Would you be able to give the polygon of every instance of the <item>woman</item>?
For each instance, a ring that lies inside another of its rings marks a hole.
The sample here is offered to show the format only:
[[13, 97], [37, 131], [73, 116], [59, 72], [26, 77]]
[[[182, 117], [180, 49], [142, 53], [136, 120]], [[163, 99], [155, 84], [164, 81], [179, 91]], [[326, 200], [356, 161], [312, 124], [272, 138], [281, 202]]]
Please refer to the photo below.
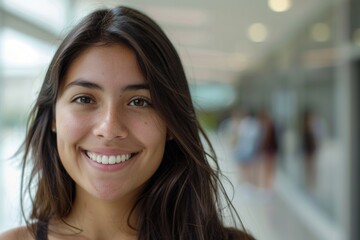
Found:
[[[23, 186], [32, 198], [32, 207], [26, 228], [18, 228], [3, 234], [0, 239], [152, 239], [253, 239], [244, 232], [224, 226], [221, 199], [225, 196], [227, 207], [232, 206], [219, 181], [219, 170], [212, 147], [197, 121], [184, 71], [175, 49], [158, 25], [141, 12], [125, 7], [118, 7], [108, 10], [98, 10], [85, 17], [68, 35], [58, 49], [51, 63], [30, 118], [28, 130], [24, 145], [23, 172]], [[206, 153], [200, 138], [201, 133], [212, 153]], [[32, 167], [29, 178], [24, 177], [30, 162]], [[206, 159], [215, 160], [211, 166]], [[218, 196], [219, 189], [225, 195]]]

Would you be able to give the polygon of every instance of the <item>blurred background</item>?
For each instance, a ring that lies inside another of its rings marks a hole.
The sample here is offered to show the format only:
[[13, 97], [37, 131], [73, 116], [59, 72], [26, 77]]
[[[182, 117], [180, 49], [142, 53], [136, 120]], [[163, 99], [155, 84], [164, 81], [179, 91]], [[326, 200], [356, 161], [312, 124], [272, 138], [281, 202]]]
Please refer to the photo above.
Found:
[[359, 118], [360, 34], [360, 0], [181, 0], [122, 0], [115, 1], [71, 0], [0, 0], [0, 220], [0, 231], [19, 225], [22, 221], [19, 206], [19, 191], [20, 167], [16, 158], [11, 158], [22, 142], [29, 110], [33, 103], [49, 63], [62, 38], [79, 19], [94, 9], [119, 5], [131, 6], [143, 11], [155, 19], [163, 28], [175, 45], [182, 59], [191, 87], [192, 95], [201, 122], [209, 134], [217, 152], [222, 169], [233, 186], [224, 181], [245, 226], [259, 240], [355, 240], [360, 239], [358, 224], [359, 176]]

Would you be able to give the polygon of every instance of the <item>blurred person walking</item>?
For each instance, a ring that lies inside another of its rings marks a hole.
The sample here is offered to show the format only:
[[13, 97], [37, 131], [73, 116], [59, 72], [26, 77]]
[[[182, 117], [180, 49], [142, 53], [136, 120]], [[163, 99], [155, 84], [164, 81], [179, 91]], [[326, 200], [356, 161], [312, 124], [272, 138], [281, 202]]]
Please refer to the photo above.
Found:
[[261, 175], [262, 179], [261, 186], [264, 190], [270, 190], [273, 188], [275, 175], [276, 171], [276, 160], [278, 149], [278, 142], [275, 123], [267, 111], [263, 111], [260, 115], [260, 120], [262, 127], [261, 151]]
[[326, 135], [326, 124], [318, 114], [318, 113], [310, 109], [306, 109], [303, 113], [302, 118], [302, 146], [304, 163], [305, 177], [305, 187], [308, 192], [313, 192], [315, 187], [316, 177], [316, 157], [321, 147], [321, 142], [322, 144], [323, 139]]
[[257, 162], [259, 158], [260, 154], [259, 150], [261, 137], [261, 126], [259, 120], [258, 120], [254, 111], [248, 111], [240, 120], [236, 130], [236, 140], [234, 146], [233, 152], [234, 158], [239, 167], [240, 173], [240, 179], [241, 183], [248, 184], [251, 186], [258, 186], [258, 180], [259, 178]]
[[223, 142], [232, 149], [235, 147], [238, 136], [237, 135], [238, 127], [241, 121], [245, 114], [240, 110], [240, 109], [236, 108], [230, 111], [229, 116], [220, 122], [218, 130]]

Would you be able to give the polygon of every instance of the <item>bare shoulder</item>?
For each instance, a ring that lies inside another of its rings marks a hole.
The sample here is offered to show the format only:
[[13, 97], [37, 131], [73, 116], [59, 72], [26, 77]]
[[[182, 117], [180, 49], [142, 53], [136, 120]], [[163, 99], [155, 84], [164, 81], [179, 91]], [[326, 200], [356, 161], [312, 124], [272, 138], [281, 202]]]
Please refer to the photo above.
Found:
[[228, 239], [231, 240], [255, 240], [255, 238], [248, 233], [235, 228], [227, 228], [228, 235]]
[[4, 232], [0, 234], [0, 240], [34, 240], [33, 236], [30, 234], [29, 230], [25, 227], [20, 227], [12, 229], [11, 229]]

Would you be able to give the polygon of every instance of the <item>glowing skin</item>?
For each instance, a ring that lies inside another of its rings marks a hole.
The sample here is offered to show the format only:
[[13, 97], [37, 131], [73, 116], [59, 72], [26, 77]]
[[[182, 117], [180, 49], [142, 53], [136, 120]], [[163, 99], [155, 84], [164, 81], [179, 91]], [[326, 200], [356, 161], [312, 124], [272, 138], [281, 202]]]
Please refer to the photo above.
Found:
[[151, 97], [144, 78], [137, 64], [134, 53], [128, 48], [122, 45], [92, 47], [76, 58], [72, 63], [61, 86], [56, 104], [56, 116], [54, 124], [56, 129], [58, 151], [62, 162], [66, 170], [76, 183], [77, 200], [83, 195], [87, 198], [91, 197], [98, 200], [112, 202], [124, 199], [133, 199], [157, 169], [161, 162], [163, 157], [166, 139], [166, 125], [154, 108], [151, 102]]

